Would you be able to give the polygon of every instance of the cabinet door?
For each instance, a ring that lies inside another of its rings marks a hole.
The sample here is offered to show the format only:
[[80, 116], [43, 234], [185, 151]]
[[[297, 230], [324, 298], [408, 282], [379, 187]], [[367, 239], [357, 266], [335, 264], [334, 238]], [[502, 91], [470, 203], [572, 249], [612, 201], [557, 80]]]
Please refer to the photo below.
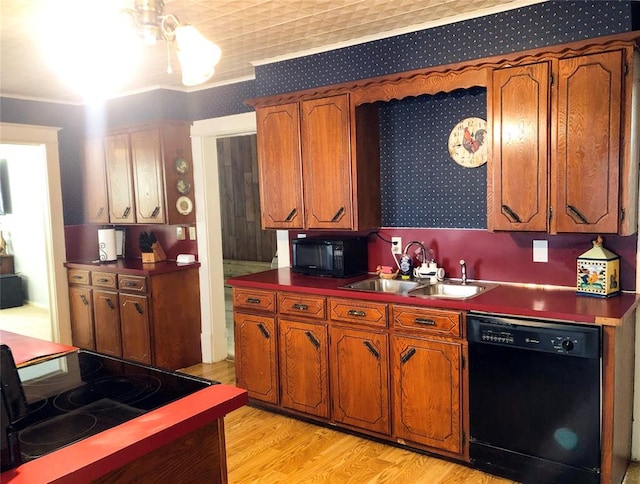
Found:
[[237, 386], [248, 391], [248, 397], [275, 404], [279, 403], [278, 391], [277, 340], [275, 318], [234, 312], [234, 321], [235, 358]]
[[111, 223], [135, 223], [135, 213], [129, 139], [127, 134], [107, 136], [105, 139], [105, 159], [108, 187], [109, 211], [109, 219]]
[[492, 153], [488, 165], [488, 229], [493, 230], [530, 231], [547, 231], [549, 207], [548, 185], [549, 107], [549, 63], [536, 64], [495, 70], [493, 74], [490, 99], [491, 105], [490, 134], [493, 144]]
[[619, 216], [619, 174], [623, 55], [622, 50], [559, 60], [558, 90], [557, 158], [551, 182], [557, 197], [554, 207], [555, 230], [562, 232], [617, 233]]
[[352, 194], [354, 189], [352, 185], [349, 104], [347, 94], [333, 97], [304, 101], [301, 105], [302, 113], [301, 134], [304, 189], [303, 189], [306, 214], [306, 228], [311, 229], [352, 229]]
[[150, 129], [130, 133], [131, 153], [131, 158], [133, 173], [134, 190], [136, 213], [136, 222], [140, 224], [151, 223], [164, 223], [165, 219], [162, 159], [162, 153], [160, 147], [160, 133], [158, 129]]
[[389, 401], [389, 368], [387, 335], [364, 330], [354, 330], [336, 327], [331, 327], [331, 365], [330, 372], [333, 421], [385, 434], [390, 434]]
[[462, 453], [461, 382], [461, 345], [458, 343], [393, 336], [391, 355], [393, 370], [394, 401], [393, 406], [393, 434], [396, 438], [414, 442], [455, 453]]
[[304, 220], [304, 209], [302, 195], [302, 177], [300, 155], [300, 124], [298, 102], [283, 105], [260, 108], [256, 109], [257, 123], [257, 139], [262, 227], [266, 229], [284, 229], [303, 228]]
[[326, 325], [279, 319], [279, 351], [281, 394], [281, 406], [324, 418], [329, 418], [328, 353], [328, 342]]
[[91, 288], [79, 287], [70, 286], [69, 290], [70, 302], [70, 313], [72, 337], [72, 342], [74, 346], [86, 349], [95, 350], [94, 322], [93, 317], [93, 307], [92, 292]]
[[94, 319], [95, 327], [95, 331], [96, 351], [105, 354], [118, 357], [122, 357], [122, 341], [120, 329], [120, 316], [117, 292], [93, 290]]
[[122, 354], [123, 358], [135, 361], [141, 363], [152, 364], [151, 350], [148, 302], [148, 297], [121, 293], [119, 294], [120, 310], [120, 323], [122, 339]]
[[86, 141], [84, 151], [85, 156], [84, 163], [83, 181], [84, 201], [84, 219], [86, 223], [104, 224], [109, 222], [107, 187], [105, 165], [105, 160], [104, 147], [102, 138], [95, 138]]

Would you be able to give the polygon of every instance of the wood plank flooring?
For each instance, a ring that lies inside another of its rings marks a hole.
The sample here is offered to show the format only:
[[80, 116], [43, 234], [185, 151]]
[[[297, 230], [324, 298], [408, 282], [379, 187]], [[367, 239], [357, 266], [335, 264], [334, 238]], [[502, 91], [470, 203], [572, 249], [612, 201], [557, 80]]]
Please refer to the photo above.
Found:
[[[514, 482], [480, 472], [458, 464], [372, 441], [251, 407], [245, 406], [227, 415], [225, 421], [229, 484], [264, 483], [274, 484], [281, 483], [324, 483], [339, 484], [343, 483], [428, 484], [508, 484]], [[219, 381], [228, 384], [235, 384], [234, 363], [227, 361], [210, 364], [199, 364], [183, 370], [187, 373]]]

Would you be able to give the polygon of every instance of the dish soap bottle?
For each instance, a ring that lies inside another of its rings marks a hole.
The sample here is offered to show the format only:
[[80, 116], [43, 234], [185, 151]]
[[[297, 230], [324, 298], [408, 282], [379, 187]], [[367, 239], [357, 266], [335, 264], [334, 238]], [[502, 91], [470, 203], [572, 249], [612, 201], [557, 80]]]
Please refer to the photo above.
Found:
[[401, 257], [399, 266], [401, 279], [410, 279], [413, 273], [413, 261], [409, 254], [405, 253]]

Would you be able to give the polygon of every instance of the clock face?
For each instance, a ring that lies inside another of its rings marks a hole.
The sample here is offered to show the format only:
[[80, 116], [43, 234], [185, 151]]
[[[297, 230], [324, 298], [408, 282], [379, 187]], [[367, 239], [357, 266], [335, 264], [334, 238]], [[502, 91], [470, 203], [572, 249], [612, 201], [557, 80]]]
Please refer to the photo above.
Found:
[[464, 167], [477, 167], [486, 163], [488, 158], [488, 149], [489, 141], [486, 121], [480, 118], [466, 118], [457, 124], [451, 131], [448, 142], [448, 147], [450, 155], [456, 163]]

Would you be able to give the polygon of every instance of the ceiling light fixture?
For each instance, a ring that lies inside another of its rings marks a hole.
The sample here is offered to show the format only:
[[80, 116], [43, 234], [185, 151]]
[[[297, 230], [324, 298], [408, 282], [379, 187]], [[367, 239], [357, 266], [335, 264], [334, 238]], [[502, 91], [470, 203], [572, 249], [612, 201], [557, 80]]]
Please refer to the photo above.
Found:
[[[187, 86], [202, 84], [212, 77], [215, 71], [215, 66], [221, 58], [221, 50], [217, 45], [203, 37], [197, 29], [190, 25], [182, 24], [174, 14], [164, 14], [164, 0], [135, 0], [134, 8], [125, 10], [134, 20], [138, 33], [147, 44], [152, 45], [158, 40], [165, 40], [169, 59], [169, 44], [175, 42], [177, 49], [177, 54], [182, 72], [182, 83]], [[168, 60], [168, 73], [172, 72], [170, 60]]]

